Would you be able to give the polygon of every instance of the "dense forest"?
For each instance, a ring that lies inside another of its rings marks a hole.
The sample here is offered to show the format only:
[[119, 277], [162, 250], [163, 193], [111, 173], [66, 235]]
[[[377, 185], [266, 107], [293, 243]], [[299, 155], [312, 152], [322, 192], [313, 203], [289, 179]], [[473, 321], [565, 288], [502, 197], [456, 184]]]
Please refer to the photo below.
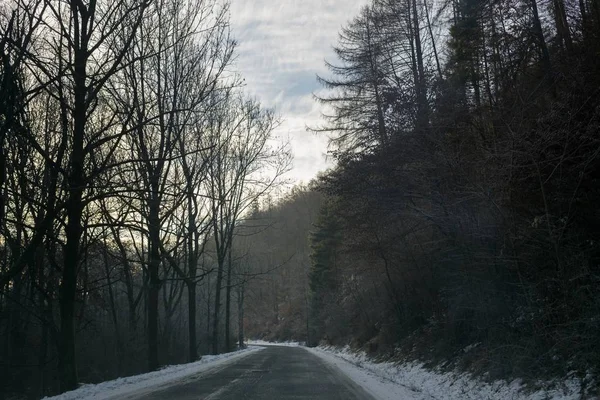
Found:
[[243, 77], [235, 69], [236, 44], [230, 30], [228, 5], [214, 0], [16, 0], [0, 3], [0, 399], [40, 398], [76, 388], [82, 382], [100, 382], [232, 350], [249, 338], [352, 346], [383, 358], [420, 360], [432, 365], [466, 369], [491, 379], [517, 377], [530, 381], [578, 378], [584, 393], [597, 390], [600, 361], [600, 23], [600, 0], [373, 0], [341, 29], [327, 76], [317, 77], [323, 88], [314, 96], [324, 111], [323, 125], [309, 127], [315, 135], [328, 135], [334, 166], [310, 183], [280, 195], [291, 160], [290, 146], [277, 140], [278, 115], [244, 93]]
[[157, 369], [164, 365], [198, 360], [201, 354], [216, 354], [234, 349], [233, 295], [231, 252], [235, 227], [259, 199], [278, 189], [292, 159], [288, 146], [272, 137], [279, 120], [275, 113], [243, 93], [243, 79], [234, 68], [236, 42], [231, 36], [228, 5], [213, 0], [105, 0], [79, 1], [17, 0], [0, 5], [0, 398], [38, 398], [76, 388], [82, 382], [95, 382]]
[[335, 166], [316, 181], [262, 214], [273, 229], [250, 237], [250, 257], [275, 257], [271, 265], [280, 265], [266, 285], [254, 280], [248, 334], [275, 340], [298, 340], [316, 344], [350, 345], [382, 357], [406, 358], [467, 369], [490, 378], [518, 377], [528, 380], [579, 377], [583, 392], [593, 386], [600, 367], [600, 180], [600, 3], [596, 0], [567, 1], [563, 0], [457, 0], [437, 2], [418, 0], [374, 0], [341, 30], [335, 49], [339, 61], [328, 63], [330, 75], [318, 78], [324, 87], [317, 96], [326, 111], [326, 122], [312, 130], [329, 136]]

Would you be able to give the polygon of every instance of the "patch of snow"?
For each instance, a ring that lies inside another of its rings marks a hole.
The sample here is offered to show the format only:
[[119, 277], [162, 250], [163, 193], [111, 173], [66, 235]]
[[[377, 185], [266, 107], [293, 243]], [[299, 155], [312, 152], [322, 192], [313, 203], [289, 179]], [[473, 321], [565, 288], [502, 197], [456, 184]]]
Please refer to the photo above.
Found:
[[251, 347], [234, 352], [217, 355], [204, 355], [201, 360], [193, 363], [167, 366], [157, 371], [138, 375], [120, 378], [96, 384], [84, 384], [75, 390], [51, 397], [46, 397], [42, 400], [72, 400], [87, 399], [104, 400], [119, 399], [129, 395], [143, 394], [156, 389], [161, 386], [169, 386], [192, 375], [199, 373], [208, 371], [223, 366], [264, 348], [256, 346], [249, 346]]
[[303, 345], [303, 343], [297, 342], [290, 342], [292, 341], [284, 342], [270, 342], [262, 340], [249, 340], [245, 343], [248, 343], [249, 345], [264, 346], [280, 346], [293, 347], [297, 347]]
[[479, 342], [477, 343], [471, 344], [467, 346], [463, 349], [463, 352], [467, 353], [469, 352], [480, 345], [481, 343]]
[[404, 399], [409, 400], [478, 400], [482, 399], [491, 400], [580, 400], [580, 387], [578, 379], [572, 379], [550, 388], [528, 393], [523, 391], [523, 386], [518, 379], [512, 382], [498, 381], [487, 383], [466, 373], [440, 371], [427, 369], [424, 365], [416, 362], [394, 363], [390, 362], [376, 363], [369, 359], [365, 353], [353, 353], [348, 346], [342, 349], [325, 346], [307, 349], [325, 361], [336, 366], [378, 400]]
[[[399, 399], [408, 400], [430, 400], [435, 398], [424, 393], [417, 387], [412, 387], [391, 378], [393, 374], [391, 370], [385, 366], [366, 361], [366, 357], [358, 355], [352, 354], [347, 347], [341, 350], [330, 347], [320, 347], [316, 348], [307, 348], [308, 351], [317, 356], [327, 363], [336, 367], [340, 370], [353, 381], [378, 400], [395, 400]], [[379, 370], [379, 368], [372, 368], [375, 366], [384, 367]]]

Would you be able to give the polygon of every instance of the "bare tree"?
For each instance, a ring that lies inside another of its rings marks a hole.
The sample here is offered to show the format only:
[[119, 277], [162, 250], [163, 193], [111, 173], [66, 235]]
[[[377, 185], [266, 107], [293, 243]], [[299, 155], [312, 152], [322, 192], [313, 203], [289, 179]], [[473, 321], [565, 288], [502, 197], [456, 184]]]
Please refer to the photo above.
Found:
[[[133, 173], [140, 185], [132, 189], [139, 200], [138, 210], [143, 218], [149, 245], [148, 274], [148, 370], [155, 370], [159, 367], [158, 344], [158, 301], [161, 284], [160, 267], [164, 255], [172, 251], [166, 242], [177, 233], [166, 230], [168, 220], [175, 217], [183, 202], [187, 208], [187, 221], [188, 231], [185, 236], [188, 252], [188, 267], [184, 270], [177, 267], [176, 272], [187, 282], [189, 293], [194, 298], [197, 279], [197, 261], [202, 249], [198, 230], [205, 219], [197, 202], [199, 194], [198, 186], [205, 175], [201, 153], [206, 152], [202, 116], [206, 111], [211, 93], [216, 90], [227, 65], [231, 59], [234, 43], [229, 36], [227, 9], [219, 6], [216, 2], [200, 0], [189, 2], [175, 0], [157, 1], [153, 6], [153, 12], [136, 39], [135, 46], [128, 56], [131, 61], [130, 66], [123, 76], [128, 89], [122, 92], [122, 103], [136, 117], [127, 123], [131, 132], [128, 143], [130, 159], [136, 160]], [[190, 359], [197, 359], [194, 318], [190, 322]], [[188, 301], [191, 307], [195, 307], [195, 299]], [[182, 245], [175, 240], [175, 246]]]
[[[50, 210], [45, 221], [51, 221], [62, 208], [66, 211], [64, 230], [65, 242], [60, 289], [60, 362], [61, 390], [68, 390], [77, 387], [77, 371], [75, 361], [75, 305], [77, 289], [77, 279], [81, 257], [81, 242], [84, 231], [82, 221], [84, 210], [91, 200], [89, 188], [93, 185], [94, 180], [104, 169], [94, 170], [90, 168], [93, 153], [98, 154], [100, 149], [106, 147], [109, 154], [123, 135], [114, 125], [114, 120], [106, 115], [109, 108], [105, 104], [103, 91], [108, 80], [122, 68], [124, 56], [142, 20], [147, 3], [138, 1], [73, 2], [60, 4], [46, 0], [42, 6], [30, 8], [24, 3], [17, 3], [21, 13], [38, 26], [35, 44], [24, 58], [23, 63], [31, 77], [29, 91], [33, 96], [44, 90], [60, 107], [61, 134], [57, 152], [51, 155], [45, 151], [43, 143], [33, 132], [26, 135], [27, 143], [61, 175], [61, 183], [65, 192], [65, 199]], [[117, 31], [124, 32], [126, 40], [117, 46]], [[46, 229], [38, 229], [36, 235], [44, 236]], [[97, 164], [106, 167], [106, 158]]]
[[212, 352], [217, 355], [220, 350], [219, 343], [219, 330], [221, 303], [221, 291], [223, 287], [223, 278], [226, 278], [226, 297], [225, 336], [226, 350], [229, 350], [230, 341], [229, 334], [230, 304], [232, 283], [231, 276], [231, 251], [236, 224], [256, 199], [274, 189], [280, 180], [282, 175], [289, 168], [290, 154], [285, 144], [278, 148], [271, 148], [270, 143], [273, 131], [278, 123], [272, 111], [262, 109], [256, 101], [245, 100], [235, 94], [226, 99], [212, 117], [210, 126], [211, 140], [210, 162], [208, 163], [209, 179], [207, 183], [207, 192], [211, 200], [212, 222], [213, 226], [212, 233], [214, 239], [217, 263], [217, 272], [215, 284], [215, 299], [212, 338]]

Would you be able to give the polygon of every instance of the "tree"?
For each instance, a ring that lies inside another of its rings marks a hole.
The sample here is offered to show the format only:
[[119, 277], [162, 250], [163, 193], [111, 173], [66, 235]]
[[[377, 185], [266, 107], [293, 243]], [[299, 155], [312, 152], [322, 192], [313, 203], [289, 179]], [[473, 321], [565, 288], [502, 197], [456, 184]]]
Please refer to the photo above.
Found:
[[425, 20], [432, 33], [428, 10], [425, 3], [386, 0], [376, 1], [368, 6], [341, 31], [338, 45], [334, 48], [340, 64], [326, 63], [334, 78], [318, 77], [319, 81], [328, 91], [317, 99], [327, 107], [326, 125], [314, 130], [331, 134], [332, 144], [336, 146], [336, 154], [341, 157], [368, 153], [387, 146], [416, 127], [424, 134], [430, 121], [430, 93], [432, 89], [432, 70], [440, 68], [433, 33], [428, 39], [422, 35], [422, 24]]
[[373, 16], [374, 10], [368, 5], [361, 11], [361, 15], [353, 20], [349, 26], [343, 29], [340, 35], [340, 45], [334, 48], [336, 54], [342, 64], [338, 66], [328, 63], [328, 67], [338, 79], [328, 79], [319, 77], [319, 82], [334, 92], [331, 96], [317, 98], [323, 103], [333, 108], [333, 114], [326, 117], [332, 124], [317, 131], [331, 132], [337, 135], [334, 140], [343, 149], [354, 151], [368, 150], [376, 145], [385, 145], [389, 139], [390, 133], [385, 118], [387, 112], [384, 91], [386, 85], [385, 78], [380, 68], [383, 57], [383, 44]]
[[313, 232], [310, 237], [311, 251], [311, 265], [309, 277], [310, 298], [309, 336], [306, 342], [312, 346], [316, 346], [325, 334], [324, 320], [326, 319], [328, 300], [335, 293], [338, 283], [338, 250], [341, 240], [340, 228], [334, 212], [335, 205], [331, 202], [323, 204]]
[[[227, 4], [202, 0], [57, 2], [38, 0], [4, 3], [0, 11], [0, 86], [0, 319], [8, 322], [0, 330], [2, 375], [17, 395], [27, 392], [41, 396], [75, 388], [79, 380], [107, 379], [155, 368], [163, 361], [182, 362], [180, 348], [187, 341], [187, 360], [196, 360], [207, 345], [197, 340], [197, 317], [212, 313], [212, 301], [206, 289], [196, 293], [200, 283], [211, 271], [203, 253], [213, 230], [209, 167], [217, 153], [214, 144], [231, 149], [244, 145], [241, 131], [270, 131], [267, 112], [248, 112], [247, 126], [229, 135], [230, 145], [212, 136], [214, 118], [222, 109], [243, 110], [242, 101], [223, 108], [222, 101], [230, 102], [232, 89], [239, 87], [241, 79], [229, 70], [235, 44], [230, 36]], [[246, 176], [242, 195], [266, 193], [268, 184], [259, 168], [273, 168], [265, 176], [277, 175], [277, 156], [264, 146]], [[147, 368], [141, 368], [140, 319], [147, 325]], [[228, 317], [234, 278], [232, 269], [228, 270]], [[227, 153], [234, 160], [246, 157], [245, 147]], [[206, 301], [207, 310], [195, 308], [200, 301]], [[58, 360], [59, 374], [53, 374], [54, 360]], [[159, 354], [159, 344], [164, 344], [164, 353]], [[180, 335], [185, 324], [188, 335]]]
[[284, 145], [280, 148], [271, 149], [270, 142], [273, 132], [278, 123], [272, 111], [262, 109], [258, 102], [237, 97], [235, 93], [223, 101], [211, 120], [210, 130], [211, 144], [210, 159], [208, 163], [209, 179], [207, 183], [207, 192], [211, 200], [212, 222], [213, 226], [212, 233], [214, 239], [217, 265], [217, 272], [215, 284], [215, 299], [212, 338], [212, 353], [219, 354], [219, 330], [221, 303], [221, 291], [223, 287], [223, 278], [226, 279], [226, 300], [225, 333], [226, 347], [229, 351], [229, 333], [230, 305], [232, 282], [232, 261], [231, 252], [236, 224], [256, 199], [268, 193], [277, 185], [283, 173], [287, 171], [290, 161], [289, 151]]
[[[592, 66], [599, 48], [590, 39], [595, 2], [476, 2], [465, 0], [437, 3], [415, 1], [375, 0], [343, 29], [336, 50], [341, 62], [328, 65], [333, 77], [321, 78], [325, 91], [319, 98], [326, 107], [325, 126], [315, 130], [329, 133], [336, 166], [321, 176], [318, 185], [327, 202], [312, 238], [310, 344], [323, 340], [340, 345], [351, 344], [368, 351], [390, 354], [398, 350], [420, 360], [443, 360], [477, 366], [499, 376], [566, 377], [563, 359], [576, 360], [584, 394], [590, 390], [585, 370], [597, 369], [597, 330], [589, 321], [597, 316], [597, 292], [591, 283], [598, 274], [598, 232], [595, 215], [589, 208], [597, 198], [598, 141], [592, 138], [598, 127], [598, 72]], [[285, 299], [290, 286], [281, 285], [283, 272], [270, 274], [267, 283], [252, 283], [253, 313], [265, 316], [254, 325], [247, 321], [247, 331], [259, 337], [287, 339], [301, 335], [297, 326], [291, 333], [281, 328], [292, 313], [281, 309], [293, 303], [297, 314], [300, 306]], [[277, 264], [284, 253], [275, 250], [259, 262]], [[274, 212], [283, 222], [289, 219]]]
[[[112, 120], [104, 118], [102, 113], [109, 109], [103, 99], [103, 90], [108, 82], [123, 66], [123, 59], [141, 23], [147, 3], [135, 1], [127, 2], [91, 2], [86, 4], [73, 2], [64, 5], [45, 1], [43, 10], [21, 8], [22, 13], [39, 25], [39, 32], [46, 35], [47, 45], [44, 50], [36, 46], [27, 55], [25, 62], [32, 73], [40, 89], [33, 89], [30, 93], [38, 93], [42, 90], [46, 91], [60, 106], [62, 136], [59, 140], [61, 149], [54, 158], [43, 150], [43, 146], [34, 135], [28, 135], [26, 141], [44, 158], [48, 159], [61, 175], [65, 199], [59, 208], [66, 211], [64, 258], [60, 288], [60, 373], [62, 391], [77, 387], [77, 371], [75, 359], [75, 304], [77, 292], [77, 279], [81, 258], [81, 242], [85, 229], [82, 223], [84, 211], [91, 200], [90, 189], [98, 175], [105, 172], [108, 158], [97, 160], [94, 155], [101, 154], [100, 149], [106, 147], [110, 155], [124, 133], [116, 130]], [[126, 39], [117, 45], [117, 29]], [[55, 63], [47, 64], [48, 57], [56, 59]], [[49, 215], [54, 218], [56, 211], [50, 210]], [[44, 235], [44, 229], [39, 229], [38, 234]], [[25, 3], [16, 7], [27, 7]]]
[[[203, 137], [205, 124], [201, 114], [215, 105], [210, 103], [213, 91], [226, 89], [219, 85], [221, 77], [230, 61], [235, 43], [230, 39], [226, 16], [228, 10], [211, 1], [198, 0], [194, 2], [166, 1], [155, 3], [153, 17], [147, 21], [136, 42], [138, 46], [129, 54], [130, 66], [123, 79], [130, 90], [122, 92], [122, 102], [136, 118], [124, 121], [130, 133], [131, 159], [141, 161], [135, 164], [135, 173], [142, 185], [134, 190], [140, 201], [139, 209], [147, 229], [150, 251], [148, 265], [149, 283], [148, 326], [148, 368], [153, 371], [159, 367], [158, 344], [158, 302], [161, 283], [160, 273], [163, 256], [173, 251], [168, 245], [170, 232], [161, 237], [168, 221], [175, 218], [182, 201], [186, 202], [188, 231], [184, 238], [188, 243], [188, 265], [185, 271], [172, 263], [177, 274], [187, 282], [190, 311], [190, 360], [197, 359], [195, 332], [195, 286], [197, 282], [197, 261], [203, 248], [200, 238], [204, 217], [198, 202], [198, 190], [206, 172], [202, 153], [209, 151], [210, 143]], [[171, 188], [185, 186], [182, 192]]]

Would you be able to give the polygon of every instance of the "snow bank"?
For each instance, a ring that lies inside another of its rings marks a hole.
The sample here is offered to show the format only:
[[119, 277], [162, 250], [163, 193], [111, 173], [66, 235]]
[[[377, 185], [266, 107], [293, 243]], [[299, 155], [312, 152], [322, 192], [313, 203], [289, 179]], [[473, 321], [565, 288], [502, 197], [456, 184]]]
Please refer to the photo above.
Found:
[[249, 345], [264, 346], [280, 346], [293, 347], [297, 347], [302, 345], [302, 343], [298, 342], [270, 342], [262, 340], [249, 340], [245, 343], [248, 343]]
[[421, 363], [374, 363], [363, 353], [355, 354], [347, 347], [340, 349], [322, 346], [317, 348], [307, 349], [325, 361], [336, 366], [354, 381], [379, 400], [405, 399], [409, 400], [478, 400], [482, 399], [491, 400], [544, 400], [548, 399], [563, 400], [575, 400], [580, 399], [578, 381], [574, 379], [563, 383], [556, 388], [540, 390], [532, 393], [526, 393], [522, 392], [523, 387], [518, 380], [509, 383], [502, 381], [487, 383], [473, 377], [466, 373], [433, 371], [425, 368]]
[[368, 368], [375, 366], [383, 367], [383, 364], [373, 364], [363, 361], [359, 361], [358, 356], [353, 355], [346, 348], [342, 351], [331, 348], [318, 347], [320, 348], [307, 348], [308, 351], [319, 357], [326, 362], [338, 368], [347, 376], [378, 400], [412, 400], [431, 399], [434, 397], [423, 395], [418, 388], [411, 388], [397, 381], [390, 379], [385, 367], [379, 371], [375, 368]]
[[144, 374], [121, 378], [96, 384], [84, 384], [79, 388], [73, 391], [67, 392], [57, 396], [50, 397], [46, 397], [42, 400], [61, 400], [94, 399], [101, 400], [118, 399], [127, 395], [138, 394], [142, 395], [147, 392], [162, 386], [170, 385], [191, 375], [213, 369], [246, 356], [253, 352], [265, 349], [261, 347], [253, 346], [239, 351], [218, 355], [204, 355], [200, 361], [192, 363], [177, 365], [167, 366], [158, 371]]

